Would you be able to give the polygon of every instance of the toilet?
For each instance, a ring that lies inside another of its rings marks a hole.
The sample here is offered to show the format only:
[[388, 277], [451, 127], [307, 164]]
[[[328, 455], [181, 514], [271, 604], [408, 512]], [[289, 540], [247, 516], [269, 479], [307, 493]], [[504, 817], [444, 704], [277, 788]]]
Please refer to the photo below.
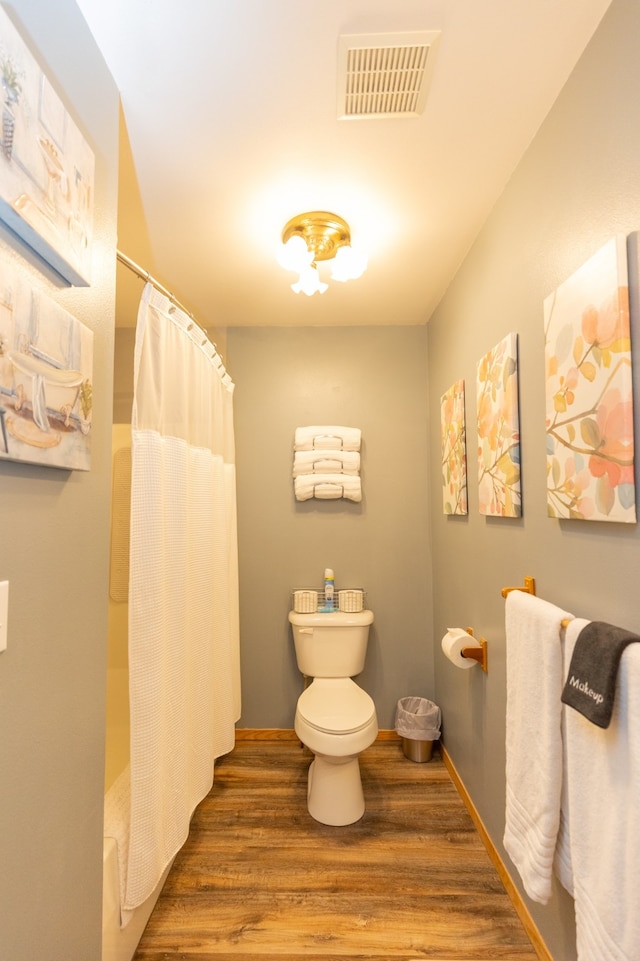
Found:
[[370, 626], [374, 618], [370, 610], [354, 613], [333, 612], [308, 614], [291, 611], [289, 617], [292, 628], [298, 667], [301, 673], [312, 680], [297, 700], [294, 728], [301, 742], [315, 754], [308, 773], [307, 805], [309, 813], [315, 820], [328, 825], [348, 825], [360, 819], [365, 809], [358, 755], [374, 742], [378, 732], [377, 716], [373, 699], [351, 679], [364, 668]]

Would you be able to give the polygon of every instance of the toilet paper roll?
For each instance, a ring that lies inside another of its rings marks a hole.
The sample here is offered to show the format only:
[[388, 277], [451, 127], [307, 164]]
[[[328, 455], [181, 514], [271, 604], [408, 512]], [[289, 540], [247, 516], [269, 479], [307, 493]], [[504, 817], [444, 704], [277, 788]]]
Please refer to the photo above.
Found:
[[463, 657], [461, 652], [464, 648], [471, 647], [476, 647], [480, 648], [481, 644], [471, 635], [463, 629], [459, 628], [448, 628], [447, 633], [442, 639], [442, 649], [447, 658], [457, 667], [464, 669], [468, 669], [474, 667], [477, 662], [472, 659]]

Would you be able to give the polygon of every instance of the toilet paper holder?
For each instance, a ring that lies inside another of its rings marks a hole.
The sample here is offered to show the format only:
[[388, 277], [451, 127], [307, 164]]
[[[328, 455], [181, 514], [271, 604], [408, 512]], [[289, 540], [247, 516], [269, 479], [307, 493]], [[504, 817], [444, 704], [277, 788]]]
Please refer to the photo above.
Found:
[[461, 654], [465, 658], [474, 660], [478, 662], [482, 668], [483, 672], [487, 673], [488, 667], [488, 662], [487, 641], [483, 638], [475, 638], [473, 628], [467, 627], [465, 629], [468, 634], [476, 639], [480, 647], [475, 646], [462, 649]]

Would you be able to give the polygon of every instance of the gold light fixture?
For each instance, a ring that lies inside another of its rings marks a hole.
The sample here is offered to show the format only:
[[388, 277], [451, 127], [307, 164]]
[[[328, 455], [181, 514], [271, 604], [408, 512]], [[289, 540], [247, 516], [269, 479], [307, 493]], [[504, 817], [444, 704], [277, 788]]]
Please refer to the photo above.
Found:
[[329, 286], [320, 279], [317, 262], [332, 261], [331, 279], [343, 282], [360, 277], [367, 268], [366, 256], [352, 248], [350, 229], [345, 220], [335, 214], [324, 211], [311, 211], [294, 217], [285, 226], [282, 233], [282, 246], [278, 258], [279, 263], [286, 269], [299, 273], [299, 280], [291, 286], [295, 293], [302, 292], [310, 296], [317, 292], [324, 293]]

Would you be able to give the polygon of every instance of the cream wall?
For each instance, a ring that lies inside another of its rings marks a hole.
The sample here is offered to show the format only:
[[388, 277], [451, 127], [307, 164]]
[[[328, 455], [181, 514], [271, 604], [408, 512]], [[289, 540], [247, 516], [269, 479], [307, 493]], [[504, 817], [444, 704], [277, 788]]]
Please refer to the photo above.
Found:
[[15, 0], [5, 6], [24, 28], [31, 50], [40, 54], [48, 75], [94, 149], [96, 157], [95, 238], [91, 287], [73, 290], [61, 284], [15, 239], [0, 227], [0, 255], [30, 276], [32, 284], [60, 303], [94, 331], [94, 379], [91, 471], [73, 472], [0, 462], [0, 580], [10, 580], [8, 648], [0, 657], [0, 961], [94, 961], [100, 957], [104, 738], [104, 704], [109, 513], [118, 129], [118, 94], [75, 3], [69, 0]]
[[[236, 433], [242, 675], [242, 727], [291, 728], [302, 681], [296, 665], [287, 613], [293, 588], [320, 585], [325, 567], [335, 568], [336, 587], [365, 586], [374, 618], [365, 670], [358, 680], [376, 702], [380, 727], [393, 728], [397, 698], [410, 694], [433, 697], [433, 664], [430, 632], [431, 603], [426, 444], [428, 426], [425, 328], [306, 328], [230, 328], [227, 332], [227, 366], [235, 381], [234, 410]], [[345, 424], [362, 430], [362, 504], [345, 500], [296, 502], [293, 492], [292, 469], [294, 428], [312, 424]]]
[[[535, 576], [539, 596], [587, 618], [606, 620], [640, 632], [637, 596], [640, 571], [640, 533], [636, 525], [551, 520], [546, 515], [543, 298], [616, 233], [630, 234], [640, 228], [640, 120], [636, 96], [640, 86], [640, 7], [635, 0], [614, 0], [600, 27], [520, 165], [428, 327], [430, 407], [437, 412], [440, 395], [461, 376], [467, 384], [469, 516], [446, 518], [442, 512], [438, 465], [439, 443], [436, 418], [432, 417], [430, 448], [431, 511], [434, 563], [434, 635], [440, 638], [449, 624], [472, 625], [489, 643], [489, 673], [456, 671], [435, 648], [436, 695], [443, 707], [445, 743], [496, 845], [500, 850], [504, 823], [505, 655], [503, 586], [522, 583], [524, 575]], [[519, 334], [523, 507], [522, 519], [489, 519], [478, 515], [475, 409], [476, 361], [511, 330]], [[575, 959], [573, 904], [558, 884], [551, 904], [529, 906], [557, 961]], [[629, 244], [632, 257], [632, 334], [635, 351], [636, 450], [640, 431], [640, 338], [637, 244]]]

